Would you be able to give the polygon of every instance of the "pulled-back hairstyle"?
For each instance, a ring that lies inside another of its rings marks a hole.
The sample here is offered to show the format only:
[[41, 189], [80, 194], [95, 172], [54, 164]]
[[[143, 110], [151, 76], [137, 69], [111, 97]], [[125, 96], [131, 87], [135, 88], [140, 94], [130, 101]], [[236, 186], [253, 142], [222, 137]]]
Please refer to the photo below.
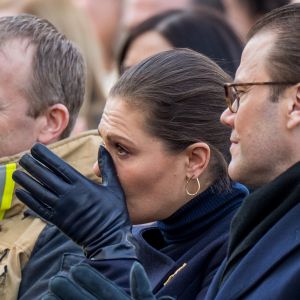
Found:
[[[300, 82], [300, 3], [284, 6], [274, 10], [264, 16], [253, 26], [248, 35], [248, 39], [250, 39], [254, 36], [263, 32], [268, 32], [273, 33], [275, 37], [274, 42], [270, 50], [266, 64], [266, 67], [272, 80], [280, 82], [288, 82], [295, 83]], [[285, 86], [279, 85], [272, 87], [273, 95], [272, 100], [276, 101], [281, 92], [287, 87]]]
[[211, 159], [209, 165], [209, 169], [214, 180], [221, 179], [223, 189], [228, 184], [227, 165], [229, 158], [229, 143], [230, 129], [222, 125], [219, 120], [221, 113], [226, 109], [223, 84], [230, 79], [228, 75], [210, 59], [194, 51], [186, 49], [178, 49], [162, 52], [142, 61], [125, 72], [111, 90], [109, 97], [115, 97], [121, 101], [125, 101], [145, 114], [145, 128], [152, 135], [162, 140], [169, 152], [180, 152], [190, 145], [200, 141], [207, 143], [211, 150]]
[[21, 15], [2, 17], [0, 19], [0, 49], [5, 46], [7, 42], [14, 40], [24, 40], [29, 46], [33, 47], [33, 52], [31, 76], [28, 80], [27, 86], [24, 92], [30, 107], [27, 115], [35, 118], [42, 114], [48, 107], [57, 103], [63, 104], [67, 107], [70, 117], [69, 124], [63, 132], [60, 138], [66, 137], [70, 134], [81, 106], [84, 99], [85, 75], [85, 71], [84, 62], [82, 56], [76, 47], [48, 21], [28, 14], [21, 14]]

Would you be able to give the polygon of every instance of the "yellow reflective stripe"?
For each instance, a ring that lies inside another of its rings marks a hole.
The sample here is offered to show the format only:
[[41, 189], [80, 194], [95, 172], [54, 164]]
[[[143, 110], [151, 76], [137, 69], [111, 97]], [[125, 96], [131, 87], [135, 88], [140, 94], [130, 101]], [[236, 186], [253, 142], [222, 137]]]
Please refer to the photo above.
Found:
[[5, 184], [4, 189], [2, 196], [0, 211], [0, 219], [3, 219], [5, 211], [6, 210], [7, 210], [11, 207], [15, 183], [12, 178], [12, 175], [13, 173], [16, 169], [16, 163], [10, 163], [5, 166], [6, 168]]

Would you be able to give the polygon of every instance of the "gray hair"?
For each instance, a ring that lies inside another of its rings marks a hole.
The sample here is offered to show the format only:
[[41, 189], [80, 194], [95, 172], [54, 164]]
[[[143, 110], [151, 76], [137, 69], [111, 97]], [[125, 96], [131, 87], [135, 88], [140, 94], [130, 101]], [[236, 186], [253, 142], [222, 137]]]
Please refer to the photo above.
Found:
[[70, 133], [73, 127], [79, 111], [84, 99], [85, 87], [85, 69], [83, 57], [77, 48], [61, 33], [48, 21], [29, 14], [23, 14], [15, 16], [9, 16], [0, 18], [0, 47], [2, 47], [9, 41], [18, 39], [27, 41], [28, 45], [33, 47], [34, 51], [32, 62], [32, 73], [26, 88], [25, 95], [30, 105], [28, 115], [35, 118], [42, 114], [50, 106], [59, 103], [64, 104], [67, 108], [69, 112], [70, 118], [68, 125], [61, 135], [61, 139], [67, 137]]

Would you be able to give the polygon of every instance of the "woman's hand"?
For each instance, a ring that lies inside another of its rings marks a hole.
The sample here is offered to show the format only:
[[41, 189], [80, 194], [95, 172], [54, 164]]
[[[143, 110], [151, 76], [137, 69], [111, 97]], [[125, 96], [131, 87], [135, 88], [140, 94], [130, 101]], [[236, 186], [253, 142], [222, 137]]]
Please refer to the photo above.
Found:
[[135, 258], [135, 247], [132, 239], [130, 222], [125, 201], [125, 197], [117, 176], [111, 156], [104, 147], [100, 146], [98, 157], [98, 161], [102, 176], [102, 185], [98, 185], [85, 177], [41, 144], [36, 144], [31, 150], [31, 155], [25, 154], [21, 159], [19, 163], [31, 176], [20, 170], [14, 172], [13, 179], [25, 189], [16, 189], [16, 196], [29, 207], [44, 219], [52, 223], [79, 245], [83, 247], [87, 257], [96, 259], [115, 258]]

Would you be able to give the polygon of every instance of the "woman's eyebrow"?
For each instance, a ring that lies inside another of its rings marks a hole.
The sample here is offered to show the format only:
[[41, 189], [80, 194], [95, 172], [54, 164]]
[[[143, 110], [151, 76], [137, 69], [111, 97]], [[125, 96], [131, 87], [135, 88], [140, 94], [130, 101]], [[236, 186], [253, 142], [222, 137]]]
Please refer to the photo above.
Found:
[[[136, 146], [136, 144], [131, 140], [125, 137], [121, 136], [117, 134], [112, 133], [108, 133], [105, 137], [109, 142], [115, 141], [117, 140], [121, 142], [123, 142], [132, 146]], [[101, 134], [99, 135], [103, 138]]]

